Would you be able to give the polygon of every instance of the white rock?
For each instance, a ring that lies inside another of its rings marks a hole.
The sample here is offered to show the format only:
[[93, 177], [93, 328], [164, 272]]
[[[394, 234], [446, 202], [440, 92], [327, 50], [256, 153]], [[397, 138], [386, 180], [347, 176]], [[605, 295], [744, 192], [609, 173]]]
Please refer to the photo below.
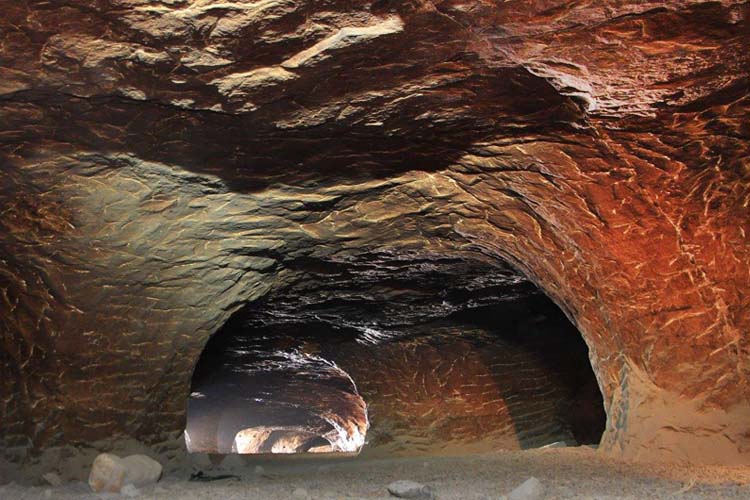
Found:
[[507, 495], [508, 500], [538, 500], [542, 498], [544, 494], [544, 488], [540, 481], [534, 477], [531, 477]]
[[124, 482], [126, 473], [125, 466], [120, 458], [115, 455], [106, 453], [102, 453], [95, 458], [89, 476], [88, 482], [91, 488], [95, 492], [110, 492], [114, 493], [119, 492]]
[[124, 485], [120, 490], [120, 494], [127, 497], [132, 498], [140, 496], [141, 492], [131, 483]]
[[293, 492], [292, 494], [293, 498], [300, 499], [305, 499], [309, 498], [309, 494], [307, 490], [303, 488], [296, 488]]
[[390, 494], [399, 498], [425, 500], [431, 500], [435, 498], [435, 494], [431, 487], [413, 481], [405, 480], [400, 480], [389, 484], [387, 488]]
[[162, 466], [156, 461], [144, 455], [133, 455], [123, 458], [107, 453], [101, 453], [93, 462], [88, 482], [92, 490], [96, 492], [108, 492], [115, 493], [119, 492], [123, 486], [129, 483], [136, 487], [152, 484], [158, 481], [162, 473]]
[[132, 455], [121, 459], [126, 467], [126, 483], [131, 483], [137, 487], [156, 483], [160, 478], [163, 470], [161, 464], [155, 460], [145, 455]]
[[52, 490], [48, 488], [44, 490], [44, 497], [47, 498], [52, 498]]
[[43, 479], [50, 485], [54, 487], [58, 487], [62, 485], [62, 481], [58, 474], [57, 474], [53, 472], [50, 472], [43, 475]]

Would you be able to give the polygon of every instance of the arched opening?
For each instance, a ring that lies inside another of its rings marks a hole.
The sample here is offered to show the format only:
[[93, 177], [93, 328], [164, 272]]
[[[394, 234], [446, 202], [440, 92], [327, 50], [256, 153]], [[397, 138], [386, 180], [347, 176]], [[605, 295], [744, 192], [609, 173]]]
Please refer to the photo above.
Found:
[[373, 456], [382, 455], [456, 454], [599, 443], [606, 420], [602, 399], [583, 338], [558, 307], [534, 285], [509, 266], [478, 260], [378, 253], [335, 262], [297, 260], [291, 266], [299, 277], [293, 284], [239, 310], [209, 342], [195, 369], [187, 418], [188, 448], [193, 452], [251, 454], [321, 452], [362, 453]]
[[236, 317], [204, 350], [194, 374], [188, 410], [188, 421], [185, 435], [188, 451], [218, 454], [244, 454], [325, 452], [357, 453], [363, 444], [368, 424], [365, 404], [350, 376], [330, 361], [298, 345], [269, 342], [268, 338], [242, 326]]

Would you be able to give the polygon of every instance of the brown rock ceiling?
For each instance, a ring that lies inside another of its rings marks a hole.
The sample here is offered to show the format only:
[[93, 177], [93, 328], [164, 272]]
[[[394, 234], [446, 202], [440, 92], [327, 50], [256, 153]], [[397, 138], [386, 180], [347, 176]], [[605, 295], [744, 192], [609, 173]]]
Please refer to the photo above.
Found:
[[748, 1], [652, 1], [561, 2], [552, 0], [363, 2], [282, 0], [85, 0], [70, 2], [0, 0], [0, 152], [0, 439], [6, 454], [25, 454], [26, 450], [128, 437], [156, 443], [182, 430], [191, 372], [206, 340], [243, 304], [307, 278], [309, 262], [345, 264], [360, 255], [382, 252], [418, 259], [453, 258], [493, 266], [508, 261], [540, 287], [569, 315], [587, 342], [609, 415], [602, 451], [631, 458], [750, 463], [750, 337], [750, 93], [748, 75]]

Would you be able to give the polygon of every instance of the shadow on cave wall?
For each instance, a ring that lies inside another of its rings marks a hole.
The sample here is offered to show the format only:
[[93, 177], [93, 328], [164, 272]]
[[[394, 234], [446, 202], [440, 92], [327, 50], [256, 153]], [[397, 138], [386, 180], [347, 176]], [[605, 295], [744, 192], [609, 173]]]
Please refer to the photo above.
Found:
[[349, 266], [317, 266], [327, 274], [302, 283], [307, 295], [297, 296], [301, 289], [281, 291], [238, 312], [209, 342], [196, 367], [188, 411], [188, 433], [195, 451], [227, 453], [242, 451], [231, 445], [240, 431], [258, 441], [244, 453], [333, 452], [358, 452], [367, 431], [364, 453], [373, 455], [449, 454], [532, 448], [560, 442], [570, 445], [599, 443], [606, 418], [600, 393], [582, 337], [556, 305], [530, 283], [508, 269], [496, 269], [460, 260], [410, 261], [411, 271], [405, 271], [406, 261], [370, 258]]

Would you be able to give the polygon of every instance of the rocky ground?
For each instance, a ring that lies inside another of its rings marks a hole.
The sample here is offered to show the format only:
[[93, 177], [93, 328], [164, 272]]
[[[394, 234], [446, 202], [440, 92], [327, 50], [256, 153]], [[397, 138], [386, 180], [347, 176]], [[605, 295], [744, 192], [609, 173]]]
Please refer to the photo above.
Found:
[[[531, 477], [537, 477], [544, 486], [544, 498], [712, 498], [750, 498], [750, 467], [707, 467], [668, 465], [642, 465], [606, 459], [589, 447], [576, 448], [558, 448], [457, 457], [374, 459], [252, 462], [230, 471], [214, 471], [210, 474], [232, 473], [240, 477], [208, 482], [187, 481], [190, 473], [167, 475], [157, 485], [130, 492], [135, 497], [153, 499], [224, 499], [321, 498], [330, 499], [353, 498], [389, 498], [387, 487], [391, 482], [402, 479], [414, 480], [432, 487], [440, 498], [482, 499], [500, 498]], [[94, 495], [84, 483], [72, 483], [55, 488], [47, 486], [26, 487], [11, 483], [0, 487], [0, 499], [60, 498], [120, 498], [120, 495]]]

